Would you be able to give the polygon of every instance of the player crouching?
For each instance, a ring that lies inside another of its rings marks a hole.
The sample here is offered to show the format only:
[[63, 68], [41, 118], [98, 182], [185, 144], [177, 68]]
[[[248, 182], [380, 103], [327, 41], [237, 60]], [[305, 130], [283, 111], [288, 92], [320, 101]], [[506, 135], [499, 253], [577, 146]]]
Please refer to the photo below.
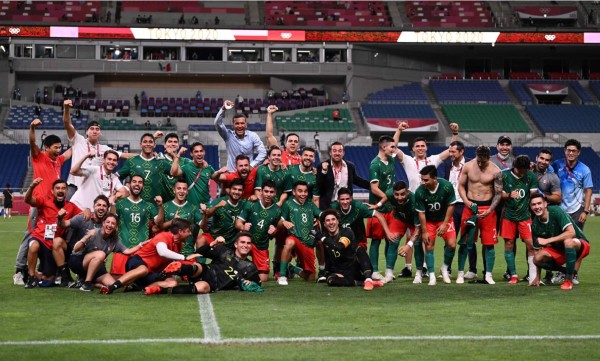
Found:
[[[537, 266], [550, 270], [560, 270], [566, 273], [566, 278], [560, 289], [567, 290], [572, 289], [573, 285], [580, 283], [574, 275], [579, 269], [582, 261], [590, 252], [590, 246], [586, 237], [581, 230], [572, 220], [567, 213], [558, 206], [548, 206], [546, 199], [541, 194], [537, 193], [531, 196], [530, 207], [535, 216], [532, 225], [533, 245], [537, 250], [534, 257], [534, 262]], [[540, 269], [530, 286], [540, 286]], [[566, 271], [561, 270], [564, 263], [566, 267]]]
[[329, 209], [323, 212], [320, 216], [320, 220], [324, 230], [323, 234], [317, 236], [323, 243], [325, 249], [326, 263], [326, 270], [329, 275], [327, 278], [327, 285], [334, 287], [346, 287], [363, 286], [364, 290], [371, 291], [375, 287], [383, 287], [383, 282], [379, 280], [372, 280], [372, 274], [373, 270], [369, 257], [364, 248], [359, 246], [351, 229], [347, 228], [340, 228], [340, 215], [337, 210]]

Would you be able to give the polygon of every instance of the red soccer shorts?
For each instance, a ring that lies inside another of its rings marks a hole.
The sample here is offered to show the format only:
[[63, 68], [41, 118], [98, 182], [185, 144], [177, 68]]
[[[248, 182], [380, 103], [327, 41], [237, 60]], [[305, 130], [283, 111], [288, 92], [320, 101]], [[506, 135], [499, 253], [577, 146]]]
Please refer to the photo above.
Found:
[[[450, 218], [449, 223], [448, 221], [446, 232], [441, 237], [446, 241], [450, 239], [456, 239], [456, 233], [454, 225], [453, 218]], [[427, 222], [426, 227], [429, 234], [430, 239], [434, 239], [437, 235], [437, 229], [442, 225], [443, 221], [436, 222]]]
[[[380, 222], [376, 217], [372, 217], [367, 220], [367, 224], [366, 233], [369, 238], [379, 240], [386, 238], [384, 230]], [[406, 231], [410, 226], [407, 224], [397, 219], [393, 216], [393, 212], [386, 213], [382, 213], [383, 216], [391, 232], [397, 234], [404, 235]]]
[[[503, 219], [502, 220], [500, 236], [505, 239], [515, 240], [519, 234], [522, 240], [532, 240], [531, 226], [532, 222], [531, 219], [516, 222]], [[518, 229], [518, 235], [517, 233]]]
[[270, 271], [269, 249], [259, 250], [253, 243], [251, 253], [252, 261], [255, 265], [260, 273], [264, 273], [268, 274]]
[[[558, 265], [562, 265], [566, 263], [566, 259], [564, 249], [563, 251], [559, 251], [551, 247], [546, 247], [542, 249], [549, 254], [554, 260]], [[580, 255], [577, 260], [581, 260], [589, 254], [590, 250], [590, 246], [587, 241], [583, 239], [579, 239], [581, 246]]]
[[[482, 219], [478, 219], [477, 224], [477, 230], [475, 235], [475, 239], [477, 239], [479, 231], [481, 234], [481, 240], [483, 245], [494, 245], [498, 243], [496, 226], [497, 220], [496, 212], [494, 211], [486, 217]], [[461, 218], [461, 235], [464, 233], [466, 221], [474, 214], [471, 209], [465, 206]], [[482, 213], [488, 209], [489, 209], [489, 206], [478, 206], [479, 213]]]
[[289, 239], [293, 240], [295, 244], [295, 248], [297, 255], [297, 259], [300, 263], [302, 269], [307, 272], [312, 273], [316, 273], [315, 258], [316, 260], [314, 249], [305, 245], [295, 236], [290, 235], [286, 238], [286, 242]]

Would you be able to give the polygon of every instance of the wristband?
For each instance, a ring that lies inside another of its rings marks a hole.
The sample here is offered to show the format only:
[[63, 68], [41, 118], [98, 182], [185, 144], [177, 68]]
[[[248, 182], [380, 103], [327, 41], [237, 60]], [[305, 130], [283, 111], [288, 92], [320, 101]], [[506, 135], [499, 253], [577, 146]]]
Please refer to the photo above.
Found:
[[408, 240], [407, 245], [412, 248], [414, 243], [412, 242], [414, 241], [409, 241]]
[[586, 210], [584, 210], [583, 213], [586, 213], [584, 214], [589, 215], [590, 213], [590, 211]]
[[380, 201], [376, 204], [378, 208], [382, 207], [382, 205], [383, 205]]

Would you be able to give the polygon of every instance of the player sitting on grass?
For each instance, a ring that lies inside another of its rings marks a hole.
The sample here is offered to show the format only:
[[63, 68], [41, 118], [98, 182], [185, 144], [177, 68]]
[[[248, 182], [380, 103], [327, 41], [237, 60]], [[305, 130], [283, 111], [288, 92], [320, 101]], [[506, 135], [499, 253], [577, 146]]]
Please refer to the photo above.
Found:
[[165, 287], [172, 287], [177, 285], [176, 278], [171, 278], [163, 279], [160, 272], [173, 260], [192, 260], [200, 255], [192, 254], [187, 257], [179, 253], [185, 241], [191, 234], [191, 224], [188, 220], [177, 218], [172, 221], [170, 232], [162, 232], [146, 242], [135, 254], [128, 259], [125, 267], [126, 273], [110, 286], [102, 286], [101, 291], [104, 294], [109, 294], [121, 287], [127, 285], [134, 283], [139, 287], [145, 287], [151, 285], [155, 285]]
[[[535, 216], [531, 227], [533, 239], [533, 247], [539, 250], [535, 251], [534, 261], [537, 266], [550, 270], [559, 270], [565, 272], [566, 278], [560, 289], [567, 290], [572, 289], [573, 285], [579, 283], [576, 273], [580, 267], [582, 259], [590, 253], [590, 246], [585, 235], [566, 212], [559, 206], [548, 206], [546, 199], [540, 193], [531, 194], [530, 207]], [[540, 286], [540, 270], [538, 269], [535, 278], [529, 285]], [[566, 263], [566, 271], [560, 268]]]
[[364, 248], [358, 245], [351, 229], [347, 228], [340, 228], [340, 215], [338, 211], [333, 209], [328, 209], [321, 213], [320, 220], [324, 230], [322, 234], [316, 236], [323, 242], [325, 251], [327, 277], [327, 285], [334, 287], [346, 287], [363, 286], [364, 290], [371, 291], [375, 287], [383, 287], [384, 283], [379, 280], [372, 280], [372, 268], [369, 257]]
[[251, 234], [247, 232], [239, 232], [233, 241], [234, 251], [223, 245], [224, 241], [223, 237], [219, 237], [210, 243], [196, 249], [197, 253], [213, 261], [209, 264], [181, 262], [176, 261], [168, 265], [162, 273], [164, 277], [176, 275], [188, 277], [189, 284], [168, 288], [155, 284], [145, 288], [145, 295], [165, 293], [178, 294], [205, 294], [222, 290], [240, 289], [246, 291], [262, 292], [258, 271], [255, 265], [247, 258], [252, 248]]

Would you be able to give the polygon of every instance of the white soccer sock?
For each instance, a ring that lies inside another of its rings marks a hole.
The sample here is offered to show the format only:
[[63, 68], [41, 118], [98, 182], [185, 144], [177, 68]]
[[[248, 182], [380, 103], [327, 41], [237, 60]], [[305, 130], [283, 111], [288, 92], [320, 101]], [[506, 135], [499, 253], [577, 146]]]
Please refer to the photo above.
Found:
[[443, 264], [441, 268], [442, 271], [447, 272], [448, 270], [448, 265], [444, 264]]
[[537, 275], [537, 267], [534, 262], [533, 260], [533, 256], [528, 256], [527, 259], [529, 267], [529, 281], [530, 283], [533, 282], [533, 281]]
[[407, 263], [406, 265], [405, 263], [405, 267], [409, 270], [412, 270], [412, 265], [411, 263]]
[[388, 268], [386, 268], [385, 273], [386, 277], [387, 276], [393, 277], [393, 270]]

